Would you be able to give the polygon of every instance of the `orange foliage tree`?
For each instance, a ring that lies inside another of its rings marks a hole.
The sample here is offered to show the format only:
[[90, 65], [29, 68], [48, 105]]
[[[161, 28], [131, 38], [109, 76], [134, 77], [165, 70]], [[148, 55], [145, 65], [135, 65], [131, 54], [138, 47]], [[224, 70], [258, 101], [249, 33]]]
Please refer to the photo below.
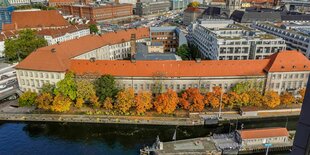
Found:
[[305, 88], [301, 88], [298, 92], [301, 97], [299, 100], [300, 103], [302, 103], [304, 99], [306, 91], [306, 89]]
[[[222, 88], [218, 86], [216, 86], [212, 88], [213, 90], [212, 92], [208, 92], [205, 97], [205, 104], [211, 106], [212, 108], [216, 108], [220, 107], [220, 103], [222, 91]], [[223, 93], [222, 100], [222, 107], [224, 107], [223, 99], [224, 95]], [[227, 103], [227, 98], [225, 95], [225, 100]]]
[[70, 110], [71, 103], [72, 103], [70, 99], [71, 98], [66, 97], [62, 96], [64, 95], [58, 94], [54, 97], [54, 99], [51, 106], [51, 110], [55, 112], [65, 112]]
[[283, 92], [280, 96], [281, 104], [288, 105], [289, 105], [295, 102], [295, 99], [292, 93], [288, 92]]
[[154, 103], [154, 107], [157, 112], [160, 113], [172, 114], [174, 112], [179, 101], [178, 96], [176, 92], [170, 89], [168, 89], [167, 92], [161, 94], [157, 96]]
[[117, 101], [115, 107], [116, 108], [122, 112], [124, 113], [128, 112], [131, 107], [135, 105], [135, 101], [134, 90], [131, 88], [127, 89], [125, 89], [121, 91], [118, 92], [117, 97], [116, 95]]
[[76, 100], [75, 107], [80, 108], [83, 106], [84, 102], [85, 101], [81, 98], [77, 98]]
[[99, 101], [99, 99], [96, 95], [92, 95], [94, 96], [91, 96], [89, 100], [90, 100], [90, 101], [93, 105], [95, 108], [99, 108], [101, 105]]
[[104, 99], [103, 107], [108, 110], [109, 110], [113, 109], [113, 99], [109, 97], [106, 97], [105, 101]]
[[53, 101], [53, 96], [49, 93], [43, 93], [37, 97], [36, 100], [36, 104], [38, 108], [46, 110], [50, 109], [51, 104]]
[[266, 91], [264, 96], [263, 97], [263, 103], [267, 106], [271, 108], [273, 108], [279, 105], [280, 105], [280, 97], [277, 92], [273, 91]]
[[195, 88], [189, 88], [181, 95], [180, 102], [181, 106], [185, 109], [188, 109], [190, 111], [195, 111], [199, 112], [203, 110], [204, 108], [204, 102], [203, 100], [204, 98], [199, 91], [199, 89]]
[[141, 91], [137, 94], [136, 99], [136, 110], [137, 114], [142, 114], [146, 112], [147, 110], [151, 109], [153, 105], [152, 104], [152, 93], [147, 91]]
[[259, 91], [255, 90], [251, 90], [246, 93], [249, 95], [249, 105], [254, 106], [261, 107], [263, 104], [263, 97], [261, 93]]

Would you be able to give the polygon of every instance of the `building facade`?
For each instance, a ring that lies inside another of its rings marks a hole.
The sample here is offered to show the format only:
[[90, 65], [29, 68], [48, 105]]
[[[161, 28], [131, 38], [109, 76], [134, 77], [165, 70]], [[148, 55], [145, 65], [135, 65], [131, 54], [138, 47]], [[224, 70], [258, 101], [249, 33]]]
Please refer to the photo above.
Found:
[[14, 7], [13, 6], [9, 6], [8, 2], [7, 1], [3, 1], [8, 3], [5, 5], [4, 3], [3, 6], [0, 7], [0, 30], [2, 30], [3, 24], [11, 24], [12, 20], [12, 12], [14, 11]]
[[38, 32], [38, 35], [43, 36], [46, 41], [47, 41], [48, 45], [58, 44], [62, 42], [70, 40], [79, 38], [90, 34], [90, 30], [88, 26], [82, 25], [73, 25], [69, 27], [62, 29], [51, 29], [43, 30]]
[[137, 2], [136, 5], [136, 14], [140, 16], [148, 15], [152, 14], [156, 14], [169, 11], [170, 7], [170, 2], [165, 0], [161, 0], [163, 1], [153, 1], [141, 2]]
[[306, 55], [308, 58], [310, 55], [310, 37], [309, 32], [310, 28], [300, 28], [298, 31], [296, 28], [290, 29], [285, 29], [275, 25], [268, 23], [254, 23], [253, 22], [252, 27], [260, 30], [274, 35], [279, 37], [283, 38], [286, 42], [288, 49], [296, 49], [302, 51], [304, 55]]
[[213, 22], [217, 22], [219, 20], [207, 20], [192, 24], [189, 35], [192, 43], [197, 46], [203, 58], [215, 60], [237, 60], [258, 59], [262, 59], [272, 54], [286, 49], [285, 41], [281, 38], [255, 30], [243, 25], [239, 24], [228, 24], [231, 22], [223, 20], [222, 25], [221, 23], [215, 24], [219, 27], [215, 27], [214, 24], [208, 24]]
[[60, 6], [61, 9], [64, 14], [67, 15], [79, 16], [81, 18], [86, 18], [90, 20], [98, 21], [111, 20], [109, 19], [123, 18], [127, 17], [130, 18], [133, 14], [133, 5], [131, 4], [102, 4], [100, 5], [68, 5]]
[[203, 12], [203, 10], [199, 8], [189, 7], [184, 11], [183, 16], [183, 24], [185, 25], [189, 25], [201, 16]]
[[31, 4], [31, 0], [9, 0], [7, 1], [11, 4], [10, 5], [14, 6], [23, 5], [30, 5]]
[[187, 41], [184, 34], [178, 28], [174, 26], [169, 26], [171, 27], [150, 27], [150, 33], [151, 43], [155, 43], [159, 42], [163, 44], [164, 50], [164, 52], [176, 52], [177, 48], [183, 44], [187, 44]]
[[170, 8], [172, 10], [176, 10], [185, 9], [188, 5], [190, 1], [188, 0], [170, 0], [171, 5]]

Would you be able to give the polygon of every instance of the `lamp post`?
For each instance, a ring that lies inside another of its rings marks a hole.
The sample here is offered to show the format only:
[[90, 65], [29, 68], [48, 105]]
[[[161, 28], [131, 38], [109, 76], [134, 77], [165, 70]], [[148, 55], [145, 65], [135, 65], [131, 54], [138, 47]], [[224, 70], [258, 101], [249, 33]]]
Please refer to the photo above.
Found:
[[223, 92], [221, 92], [220, 99], [220, 104], [218, 117], [220, 120], [221, 117], [222, 108], [221, 110], [222, 105], [222, 102]]
[[273, 144], [267, 142], [263, 144], [266, 148], [266, 155], [268, 155], [269, 151], [269, 149], [272, 145]]

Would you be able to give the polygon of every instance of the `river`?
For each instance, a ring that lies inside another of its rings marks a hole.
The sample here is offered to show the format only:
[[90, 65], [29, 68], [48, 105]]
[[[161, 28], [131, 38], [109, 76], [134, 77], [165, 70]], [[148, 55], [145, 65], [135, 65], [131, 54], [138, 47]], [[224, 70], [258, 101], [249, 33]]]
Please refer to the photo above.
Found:
[[[29, 122], [25, 123], [9, 122], [0, 122], [0, 155], [99, 155], [135, 155], [139, 153], [139, 149], [146, 145], [150, 145], [155, 139], [158, 134], [162, 142], [163, 141], [171, 141], [176, 126], [158, 126], [136, 125], [104, 124], [92, 124], [70, 123], [39, 123]], [[177, 127], [177, 139], [182, 139], [206, 136], [212, 133], [224, 133], [236, 129], [235, 125], [224, 124], [220, 126], [207, 126], [185, 127]], [[242, 123], [245, 129], [267, 127], [283, 127], [287, 126], [289, 130], [294, 130], [298, 119], [297, 117], [291, 117], [289, 118], [282, 118], [254, 121], [248, 121], [238, 122], [238, 128], [239, 130]], [[289, 154], [287, 153], [273, 153], [276, 154]]]

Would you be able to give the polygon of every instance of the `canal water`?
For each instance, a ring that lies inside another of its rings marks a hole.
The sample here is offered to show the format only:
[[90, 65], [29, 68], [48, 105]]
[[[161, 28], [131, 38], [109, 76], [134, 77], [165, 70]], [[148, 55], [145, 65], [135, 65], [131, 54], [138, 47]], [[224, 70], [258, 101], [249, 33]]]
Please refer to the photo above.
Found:
[[[139, 153], [139, 149], [146, 145], [150, 145], [154, 142], [157, 135], [159, 135], [161, 141], [171, 141], [176, 127], [174, 126], [158, 126], [136, 125], [102, 124], [59, 123], [30, 123], [0, 122], [0, 155], [135, 155]], [[177, 140], [182, 139], [200, 137], [209, 135], [211, 133], [225, 133], [236, 129], [236, 122], [232, 122], [216, 126], [179, 127], [177, 127]], [[297, 116], [296, 117], [283, 118], [269, 119], [255, 121], [238, 121], [238, 129], [240, 129], [242, 123], [244, 129], [268, 127], [286, 127], [290, 130], [294, 130], [298, 120]], [[272, 154], [282, 155], [288, 154], [286, 151]]]

